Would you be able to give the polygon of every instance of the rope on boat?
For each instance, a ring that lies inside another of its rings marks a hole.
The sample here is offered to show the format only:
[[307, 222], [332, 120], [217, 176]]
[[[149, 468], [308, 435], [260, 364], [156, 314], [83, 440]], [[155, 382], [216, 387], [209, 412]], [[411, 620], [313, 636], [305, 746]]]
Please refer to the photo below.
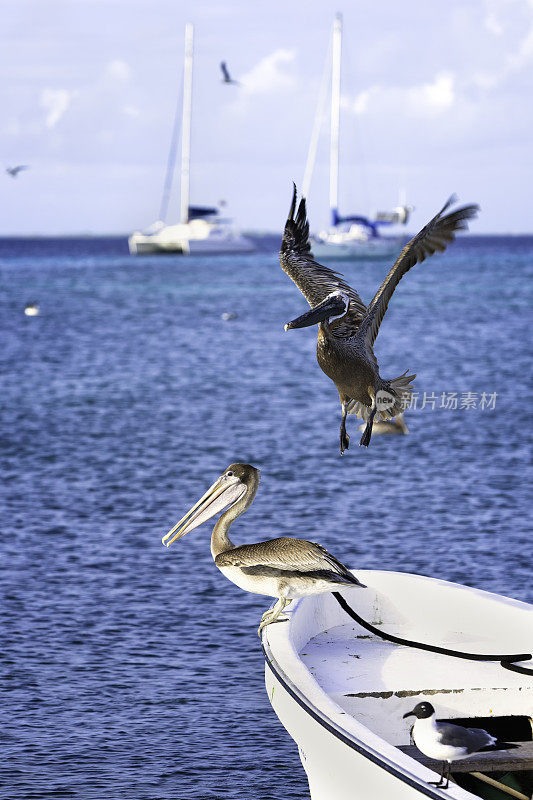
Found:
[[398, 644], [463, 659], [477, 661], [499, 661], [503, 668], [516, 672], [528, 675], [533, 675], [533, 669], [515, 664], [518, 662], [532, 659], [532, 654], [482, 654], [468, 653], [413, 641], [390, 634], [378, 629], [358, 615], [342, 596], [339, 592], [331, 592], [345, 612], [361, 626], [382, 639]]

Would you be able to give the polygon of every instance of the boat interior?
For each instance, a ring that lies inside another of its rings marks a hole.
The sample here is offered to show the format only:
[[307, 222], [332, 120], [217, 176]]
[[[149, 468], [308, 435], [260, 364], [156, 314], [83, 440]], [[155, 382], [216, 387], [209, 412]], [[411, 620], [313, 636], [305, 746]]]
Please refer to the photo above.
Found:
[[[442, 765], [422, 755], [411, 741], [412, 720], [402, 718], [416, 703], [427, 700], [435, 707], [438, 718], [469, 727], [479, 727], [515, 746], [509, 750], [478, 753], [452, 765], [452, 780], [476, 795], [494, 800], [511, 796], [523, 800], [531, 800], [533, 788], [533, 678], [504, 668], [498, 661], [475, 662], [392, 643], [370, 633], [347, 616], [331, 594], [320, 599], [306, 598], [300, 606], [307, 605], [319, 630], [304, 642], [305, 621], [293, 618], [298, 656], [319, 685], [342, 710], [389, 743], [425, 765], [439, 772]], [[531, 615], [520, 614], [527, 607], [522, 604], [498, 602], [497, 596], [458, 587], [441, 581], [420, 582], [418, 595], [416, 577], [391, 573], [383, 582], [379, 578], [387, 573], [355, 573], [372, 591], [346, 590], [342, 595], [365, 620], [393, 635], [471, 653], [531, 653]]]

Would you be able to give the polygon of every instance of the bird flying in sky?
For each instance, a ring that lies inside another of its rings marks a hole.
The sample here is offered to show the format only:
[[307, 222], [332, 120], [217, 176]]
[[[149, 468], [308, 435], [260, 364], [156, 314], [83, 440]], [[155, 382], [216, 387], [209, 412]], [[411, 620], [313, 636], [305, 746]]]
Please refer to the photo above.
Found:
[[12, 178], [16, 178], [19, 173], [20, 172], [28, 169], [28, 166], [24, 165], [17, 165], [13, 167], [7, 167], [6, 169], [6, 173], [10, 175]]
[[223, 76], [222, 82], [227, 84], [240, 85], [239, 82], [231, 78], [225, 60], [220, 65]]

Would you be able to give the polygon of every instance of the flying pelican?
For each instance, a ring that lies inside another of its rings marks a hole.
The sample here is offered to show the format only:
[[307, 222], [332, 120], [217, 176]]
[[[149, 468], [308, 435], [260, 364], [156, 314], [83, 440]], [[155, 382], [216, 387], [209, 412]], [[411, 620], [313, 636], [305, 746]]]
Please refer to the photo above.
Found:
[[8, 174], [13, 178], [16, 178], [19, 173], [20, 172], [28, 169], [28, 166], [24, 165], [16, 165], [18, 166], [11, 167], [7, 167], [5, 171]]
[[381, 377], [373, 346], [391, 297], [400, 280], [413, 266], [438, 250], [442, 252], [454, 240], [456, 231], [467, 229], [467, 221], [477, 215], [478, 205], [463, 206], [448, 214], [444, 214], [456, 199], [453, 195], [437, 215], [407, 244], [390, 270], [368, 307], [364, 305], [358, 293], [345, 282], [340, 274], [314, 261], [311, 251], [305, 198], [302, 198], [295, 218], [297, 192], [294, 185], [293, 198], [285, 228], [279, 256], [282, 268], [299, 288], [311, 307], [309, 311], [285, 325], [286, 330], [318, 324], [317, 359], [322, 370], [337, 385], [342, 411], [340, 434], [340, 454], [349, 447], [349, 437], [346, 431], [346, 417], [348, 413], [362, 417], [367, 423], [359, 445], [368, 446], [370, 442], [374, 417], [385, 419], [399, 415], [407, 403], [413, 387], [410, 383], [416, 376], [404, 373], [396, 379], [386, 380]]
[[[507, 750], [517, 746], [510, 743], [499, 741], [485, 730], [480, 728], [466, 728], [455, 724], [438, 721], [435, 714], [435, 710], [430, 702], [421, 702], [416, 705], [412, 711], [403, 715], [404, 719], [412, 716], [416, 717], [415, 723], [412, 729], [412, 736], [416, 746], [422, 753], [433, 759], [442, 761], [442, 770], [439, 782], [432, 781], [428, 782], [444, 789], [448, 789], [451, 767], [453, 762], [467, 757], [481, 750]], [[444, 786], [446, 768], [447, 770], [447, 780]]]
[[318, 544], [301, 539], [284, 537], [258, 543], [235, 546], [229, 538], [228, 532], [232, 522], [249, 508], [254, 499], [259, 485], [260, 475], [259, 470], [249, 464], [235, 463], [230, 465], [201, 498], [173, 528], [163, 537], [163, 543], [168, 547], [175, 541], [201, 525], [222, 510], [226, 509], [215, 524], [211, 538], [211, 551], [215, 564], [228, 579], [246, 591], [278, 598], [274, 607], [263, 614], [257, 634], [267, 625], [278, 620], [286, 619], [281, 612], [292, 599], [314, 594], [334, 591], [347, 586], [366, 587], [355, 578], [347, 568]]
[[228, 84], [236, 85], [240, 85], [239, 81], [232, 79], [230, 75], [225, 61], [220, 63], [220, 68], [222, 72], [223, 76], [222, 82]]

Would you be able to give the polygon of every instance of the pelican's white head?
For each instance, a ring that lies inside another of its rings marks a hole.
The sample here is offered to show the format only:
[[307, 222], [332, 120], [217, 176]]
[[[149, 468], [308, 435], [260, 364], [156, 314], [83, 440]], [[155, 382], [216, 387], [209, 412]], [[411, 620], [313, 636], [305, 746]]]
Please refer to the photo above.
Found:
[[162, 541], [167, 547], [175, 541], [196, 528], [226, 508], [236, 506], [239, 501], [244, 500], [244, 504], [239, 513], [245, 510], [254, 499], [259, 484], [260, 474], [258, 469], [249, 464], [235, 463], [230, 465], [200, 499], [174, 527], [163, 537]]

